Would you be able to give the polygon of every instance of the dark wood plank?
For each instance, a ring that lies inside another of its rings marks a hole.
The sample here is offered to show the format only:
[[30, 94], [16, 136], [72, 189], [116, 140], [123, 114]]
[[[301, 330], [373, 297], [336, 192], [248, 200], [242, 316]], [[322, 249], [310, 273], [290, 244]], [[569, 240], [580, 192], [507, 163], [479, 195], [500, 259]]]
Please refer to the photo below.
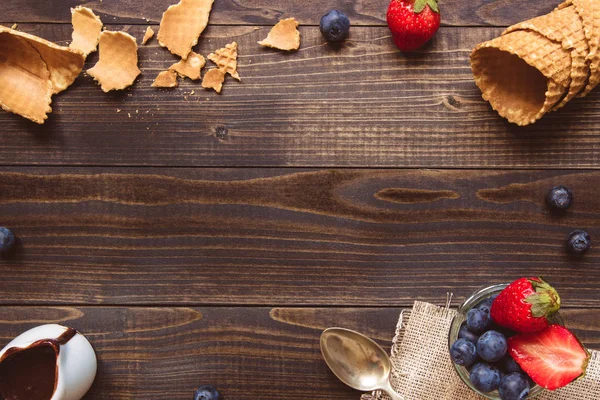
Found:
[[[347, 13], [354, 25], [386, 25], [385, 18], [389, 0], [358, 0], [354, 1], [336, 0], [319, 1], [315, 0], [280, 0], [276, 2], [268, 0], [216, 0], [211, 15], [210, 23], [219, 25], [272, 25], [282, 18], [295, 17], [304, 25], [318, 25], [320, 18], [327, 10], [338, 9]], [[163, 13], [169, 5], [177, 3], [177, 0], [150, 0], [142, 2], [133, 0], [83, 2], [79, 0], [63, 0], [59, 2], [52, 2], [33, 0], [12, 0], [5, 4], [0, 18], [0, 22], [44, 22], [61, 23], [70, 22], [70, 8], [83, 3], [97, 12], [106, 23], [144, 24], [148, 22], [159, 23]], [[441, 2], [443, 24], [456, 26], [475, 25], [508, 25], [549, 12], [561, 2], [556, 0], [542, 0], [529, 3], [525, 6], [514, 0], [474, 0], [472, 1], [451, 1]]]
[[[569, 231], [585, 227], [594, 238], [600, 237], [600, 199], [597, 194], [600, 171], [502, 171], [201, 169], [3, 168], [0, 174], [0, 211], [3, 225], [13, 228], [22, 241], [14, 257], [1, 264], [0, 304], [197, 304], [406, 306], [416, 299], [443, 302], [448, 291], [462, 297], [482, 286], [530, 275], [544, 275], [556, 285], [568, 305], [600, 307], [600, 254], [596, 249], [581, 260], [567, 256], [564, 246]], [[577, 202], [566, 216], [549, 215], [543, 200], [547, 189], [562, 183], [572, 188]]]
[[[59, 308], [1, 307], [0, 312], [0, 347], [21, 332], [37, 324], [58, 322], [78, 328], [91, 340], [98, 354], [99, 368], [96, 382], [85, 400], [108, 399], [186, 400], [192, 398], [194, 389], [201, 384], [208, 383], [216, 385], [227, 399], [244, 400], [259, 399], [358, 399], [360, 395], [341, 384], [328, 370], [320, 355], [318, 339], [322, 330], [331, 326], [342, 326], [364, 332], [389, 349], [400, 309], [349, 309], [189, 308]], [[594, 349], [600, 349], [600, 309], [586, 310], [569, 310], [564, 313], [568, 325], [573, 327], [587, 346]]]
[[[17, 116], [1, 112], [2, 140], [0, 164], [40, 164], [211, 166], [334, 166], [520, 168], [599, 168], [600, 133], [597, 128], [599, 121], [600, 92], [574, 102], [560, 112], [551, 114], [538, 124], [524, 129], [507, 124], [482, 99], [473, 81], [468, 60], [470, 51], [477, 43], [501, 33], [497, 28], [443, 29], [430, 48], [422, 53], [406, 56], [395, 51], [386, 28], [357, 28], [355, 38], [340, 50], [324, 45], [317, 28], [303, 28], [304, 48], [296, 54], [284, 54], [260, 48], [255, 42], [266, 34], [266, 29], [212, 27], [199, 48], [204, 55], [234, 39], [240, 43], [240, 72], [244, 83], [228, 80], [222, 95], [205, 91], [198, 84], [187, 81], [179, 89], [168, 91], [149, 87], [156, 74], [174, 62], [174, 57], [154, 43], [140, 50], [143, 76], [131, 91], [106, 95], [87, 77], [81, 76], [74, 86], [55, 100], [53, 113], [46, 125], [40, 127]], [[23, 29], [66, 44], [72, 28], [62, 25], [23, 26]], [[144, 27], [126, 28], [141, 39]]]

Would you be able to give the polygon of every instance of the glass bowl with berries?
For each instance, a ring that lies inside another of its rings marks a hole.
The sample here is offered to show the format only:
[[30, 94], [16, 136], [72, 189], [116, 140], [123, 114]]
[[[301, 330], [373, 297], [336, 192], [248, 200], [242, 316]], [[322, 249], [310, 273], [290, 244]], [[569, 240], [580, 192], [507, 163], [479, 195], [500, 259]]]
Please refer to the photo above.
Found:
[[561, 301], [557, 291], [541, 278], [521, 278], [510, 284], [501, 284], [481, 289], [465, 300], [452, 322], [449, 335], [449, 345], [450, 357], [459, 376], [469, 388], [487, 399], [500, 400], [517, 400], [532, 399], [546, 390], [556, 390], [584, 376], [590, 354], [572, 332], [567, 329], [559, 312]]

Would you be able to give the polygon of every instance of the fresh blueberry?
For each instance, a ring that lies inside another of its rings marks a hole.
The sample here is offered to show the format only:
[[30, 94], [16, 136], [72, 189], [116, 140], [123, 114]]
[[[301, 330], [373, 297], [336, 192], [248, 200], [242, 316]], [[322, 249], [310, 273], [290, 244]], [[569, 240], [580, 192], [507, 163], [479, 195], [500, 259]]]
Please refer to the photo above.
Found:
[[332, 42], [339, 42], [344, 40], [349, 36], [350, 21], [346, 15], [342, 12], [337, 10], [332, 10], [323, 16], [320, 22], [320, 31], [327, 41]]
[[489, 326], [491, 322], [489, 315], [484, 312], [480, 310], [475, 308], [468, 311], [466, 319], [467, 323], [467, 327], [474, 333], [481, 333], [485, 331]]
[[487, 298], [478, 304], [477, 308], [480, 308], [486, 306], [490, 309], [493, 302], [498, 296], [497, 294]]
[[196, 391], [194, 396], [194, 400], [219, 400], [222, 398], [221, 397], [218, 391], [213, 387], [209, 385], [205, 385], [203, 386], [202, 386]]
[[586, 232], [582, 230], [577, 230], [572, 232], [569, 236], [567, 246], [569, 251], [574, 254], [579, 255], [583, 255], [589, 251], [591, 247], [591, 239], [590, 235]]
[[492, 366], [485, 363], [477, 363], [472, 367], [470, 374], [470, 378], [472, 383], [475, 388], [484, 393], [488, 393], [492, 391], [497, 389], [500, 383], [500, 371], [496, 368]]
[[0, 253], [4, 252], [8, 252], [13, 246], [15, 242], [15, 238], [13, 232], [8, 229], [4, 227], [0, 227]]
[[450, 353], [452, 359], [456, 364], [464, 366], [470, 366], [476, 361], [477, 357], [477, 353], [475, 344], [465, 339], [459, 339], [451, 346]]
[[487, 362], [496, 362], [503, 358], [507, 352], [507, 342], [505, 337], [500, 332], [494, 331], [487, 331], [479, 339], [476, 346], [478, 355]]
[[458, 336], [460, 338], [465, 339], [473, 343], [474, 344], [476, 344], [478, 339], [479, 339], [479, 335], [478, 335], [474, 333], [469, 330], [465, 323], [463, 323], [459, 331]]
[[530, 390], [530, 385], [527, 379], [520, 373], [512, 373], [505, 376], [501, 381], [499, 387], [499, 392], [501, 400], [523, 400], [527, 398], [529, 394]]
[[547, 202], [549, 206], [555, 209], [560, 210], [564, 210], [568, 209], [571, 205], [573, 201], [573, 195], [571, 191], [567, 188], [563, 186], [556, 186], [550, 190], [547, 196]]
[[507, 355], [498, 361], [496, 365], [497, 365], [499, 369], [507, 374], [515, 373], [517, 372], [521, 373], [523, 372], [521, 368], [517, 362], [508, 354]]

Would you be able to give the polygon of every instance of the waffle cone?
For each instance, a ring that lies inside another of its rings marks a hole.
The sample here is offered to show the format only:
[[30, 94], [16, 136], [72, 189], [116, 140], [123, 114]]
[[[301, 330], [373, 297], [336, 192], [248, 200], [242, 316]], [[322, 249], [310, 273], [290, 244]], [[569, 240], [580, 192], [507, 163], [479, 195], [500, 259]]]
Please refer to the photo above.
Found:
[[124, 32], [115, 32], [105, 31], [100, 35], [99, 46], [99, 61], [95, 66], [87, 71], [89, 75], [93, 77], [100, 84], [103, 91], [108, 92], [112, 90], [121, 90], [131, 86], [137, 77], [141, 72], [138, 67], [138, 59], [136, 39], [130, 35]]
[[534, 31], [557, 43], [561, 43], [564, 49], [570, 52], [572, 62], [570, 75], [571, 81], [568, 93], [555, 108], [555, 110], [561, 108], [583, 91], [587, 84], [590, 72], [589, 64], [586, 59], [589, 50], [588, 43], [584, 34], [583, 27], [581, 19], [574, 6], [566, 6], [546, 15], [511, 26], [504, 33], [504, 35], [520, 30], [527, 30]]
[[38, 52], [21, 38], [5, 32], [0, 32], [0, 74], [0, 106], [6, 111], [18, 114], [37, 123], [42, 124], [47, 118], [47, 114], [52, 111], [50, 106], [53, 87], [48, 69]]
[[571, 82], [571, 53], [563, 48], [562, 44], [547, 38], [539, 33], [529, 30], [518, 30], [506, 34], [476, 47], [471, 56], [471, 63], [476, 83], [482, 92], [484, 97], [499, 114], [513, 123], [523, 126], [537, 121], [559, 103], [566, 94]]
[[269, 47], [286, 51], [294, 51], [299, 49], [300, 45], [300, 33], [297, 28], [299, 24], [295, 18], [289, 18], [280, 21], [273, 27], [264, 40], [257, 42], [262, 46]]
[[157, 38], [160, 45], [167, 48], [172, 53], [179, 56], [185, 60], [192, 50], [192, 47], [196, 45], [200, 36], [208, 24], [210, 14], [214, 0], [181, 0], [178, 4], [170, 6], [164, 13], [160, 25], [159, 32]]
[[47, 118], [47, 114], [51, 112], [51, 96], [69, 87], [81, 72], [85, 58], [83, 54], [78, 51], [66, 48], [32, 35], [6, 28], [0, 26], [0, 106], [4, 110], [18, 114], [35, 122], [42, 124]]
[[225, 47], [218, 50], [213, 53], [209, 54], [208, 59], [217, 65], [219, 69], [223, 70], [225, 73], [229, 73], [231, 76], [239, 81], [242, 81], [237, 71], [237, 55], [238, 45], [235, 41]]
[[589, 64], [590, 72], [589, 82], [581, 95], [583, 97], [590, 93], [600, 82], [600, 2], [597, 0], [570, 0], [560, 6], [559, 9], [568, 7], [573, 4], [581, 19], [585, 36], [589, 46], [589, 52], [586, 59]]
[[199, 80], [201, 77], [201, 69], [205, 66], [206, 62], [203, 56], [194, 52], [191, 52], [186, 60], [182, 60], [174, 64], [168, 69], [174, 71], [183, 77], [187, 77], [193, 80]]
[[152, 87], [167, 88], [173, 88], [178, 87], [177, 73], [172, 70], [169, 70], [160, 72], [153, 82]]
[[74, 30], [72, 36], [72, 42], [69, 47], [81, 51], [86, 56], [92, 52], [96, 51], [103, 24], [99, 17], [95, 15], [91, 9], [79, 6], [71, 9], [72, 17], [72, 23]]

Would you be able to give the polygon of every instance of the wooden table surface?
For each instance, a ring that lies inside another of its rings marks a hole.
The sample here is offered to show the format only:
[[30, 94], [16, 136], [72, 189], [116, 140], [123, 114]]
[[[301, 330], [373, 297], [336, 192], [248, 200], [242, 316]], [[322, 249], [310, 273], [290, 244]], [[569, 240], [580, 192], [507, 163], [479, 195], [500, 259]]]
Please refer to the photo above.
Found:
[[[593, 251], [580, 261], [565, 255], [565, 236], [575, 228], [587, 228], [593, 237], [600, 237], [600, 90], [527, 128], [517, 128], [498, 117], [482, 99], [469, 71], [469, 52], [478, 43], [498, 35], [505, 26], [553, 10], [558, 1], [481, 0], [441, 2], [444, 25], [427, 47], [409, 56], [396, 51], [384, 20], [388, 0], [216, 0], [209, 27], [200, 40], [198, 51], [205, 55], [234, 40], [239, 43], [241, 84], [228, 78], [221, 96], [187, 80], [170, 92], [149, 87], [155, 75], [176, 60], [154, 40], [139, 50], [142, 75], [132, 89], [105, 95], [89, 76], [82, 75], [70, 89], [55, 98], [50, 119], [41, 127], [8, 113], [0, 112], [0, 225], [11, 227], [20, 239], [16, 254], [0, 263], [0, 347], [22, 331], [42, 323], [61, 323], [80, 329], [94, 343], [99, 359], [98, 379], [85, 399], [191, 399], [196, 386], [207, 382], [218, 387], [227, 399], [357, 399], [359, 394], [338, 383], [321, 359], [317, 339], [324, 328], [338, 325], [362, 331], [389, 347], [399, 312], [419, 299], [443, 305], [448, 291], [455, 294], [454, 306], [477, 287], [543, 273], [562, 293], [566, 319], [590, 348], [600, 349], [600, 251]], [[70, 9], [82, 1], [5, 0], [0, 15], [0, 23], [64, 44], [71, 40]], [[125, 30], [140, 40], [148, 24], [157, 27], [163, 11], [175, 0], [106, 0], [83, 2], [97, 12], [110, 30]], [[301, 22], [302, 48], [288, 55], [256, 45], [278, 19], [294, 16]], [[333, 8], [345, 11], [352, 20], [351, 38], [342, 46], [326, 45], [317, 28], [321, 14]], [[577, 201], [565, 217], [551, 216], [544, 203], [545, 192], [558, 183], [573, 189]], [[98, 61], [93, 53], [86, 68]]]

